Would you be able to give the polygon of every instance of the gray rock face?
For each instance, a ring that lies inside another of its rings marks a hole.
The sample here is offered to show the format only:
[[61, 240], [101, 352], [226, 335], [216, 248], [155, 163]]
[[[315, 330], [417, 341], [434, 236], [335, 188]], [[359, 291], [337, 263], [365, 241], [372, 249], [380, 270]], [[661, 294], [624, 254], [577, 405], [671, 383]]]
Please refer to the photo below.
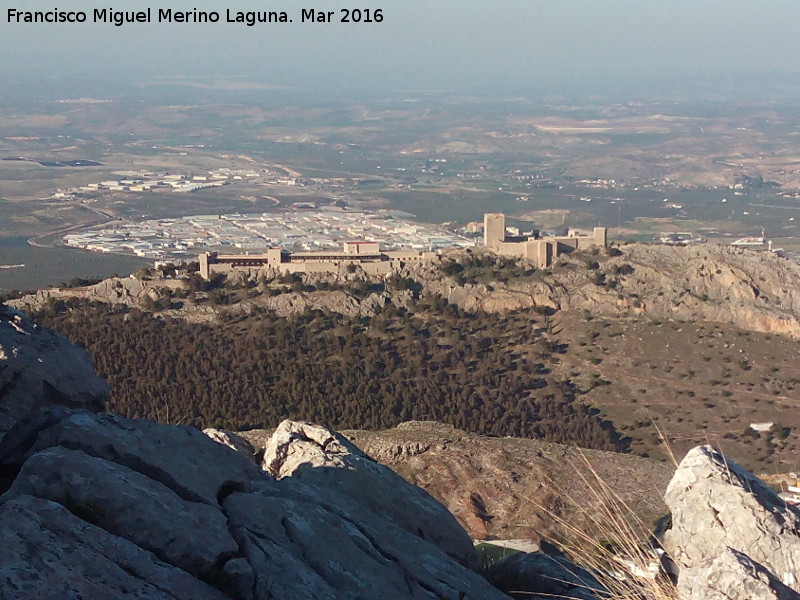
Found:
[[158, 298], [157, 282], [149, 282], [131, 277], [119, 278], [113, 277], [85, 287], [60, 289], [56, 288], [41, 289], [32, 294], [26, 295], [14, 300], [9, 300], [9, 305], [22, 310], [34, 309], [46, 305], [48, 301], [72, 298], [82, 298], [95, 301], [132, 306], [140, 306], [143, 298], [149, 296], [154, 299]]
[[720, 555], [705, 568], [688, 569], [682, 572], [680, 589], [682, 600], [728, 600], [740, 598], [744, 600], [800, 600], [800, 594], [787, 587], [763, 566], [753, 561], [744, 554], [730, 548], [725, 548]]
[[604, 596], [598, 592], [603, 589], [601, 584], [585, 569], [563, 557], [550, 555], [543, 552], [519, 552], [504, 558], [493, 564], [489, 569], [488, 578], [496, 587], [509, 593], [512, 597], [536, 600], [550, 598], [573, 598], [581, 600], [596, 600]]
[[[277, 598], [373, 598], [382, 593], [392, 598], [490, 599], [506, 598], [481, 577], [445, 555], [435, 546], [395, 525], [391, 520], [374, 515], [357, 502], [346, 505], [326, 496], [321, 488], [308, 486], [288, 477], [277, 485], [263, 486], [253, 494], [233, 494], [225, 501], [224, 508], [230, 515], [234, 533], [257, 574], [257, 590], [271, 590]], [[252, 519], [253, 515], [275, 515], [274, 519]], [[292, 573], [290, 578], [277, 573]]]
[[[424, 263], [409, 271], [415, 278], [423, 282], [427, 291], [438, 293], [466, 310], [509, 311], [535, 306], [544, 306], [564, 310], [590, 310], [595, 316], [604, 315], [620, 317], [646, 315], [652, 319], [668, 319], [730, 323], [743, 329], [784, 334], [800, 340], [800, 297], [794, 292], [800, 284], [800, 266], [773, 254], [708, 243], [683, 247], [646, 244], [631, 244], [620, 248], [622, 254], [605, 261], [601, 270], [615, 284], [613, 288], [595, 285], [591, 270], [579, 268], [560, 271], [533, 281], [511, 281], [507, 284], [493, 284], [490, 289], [483, 285], [458, 285], [452, 278], [443, 277], [434, 264]], [[621, 275], [616, 270], [625, 265], [633, 268], [633, 272]]]
[[0, 438], [21, 418], [30, 411], [42, 406], [63, 405], [97, 411], [103, 410], [109, 391], [106, 383], [95, 375], [88, 353], [74, 346], [66, 339], [50, 330], [35, 325], [30, 319], [13, 309], [0, 304]]
[[184, 571], [158, 560], [153, 554], [74, 515], [63, 505], [26, 495], [16, 497], [4, 496], [0, 509], [0, 597], [11, 599], [61, 600], [83, 598], [95, 600], [139, 599], [146, 600], [223, 600], [228, 597]]
[[472, 542], [453, 515], [421, 488], [410, 486], [397, 474], [372, 460], [343, 436], [318, 426], [300, 422], [284, 421], [276, 429], [266, 447], [263, 460], [263, 469], [277, 479], [290, 478], [325, 491], [326, 497], [337, 493], [341, 498], [357, 502], [376, 514], [389, 519], [405, 530], [437, 546], [459, 562], [474, 568], [476, 564], [475, 552]]
[[91, 456], [122, 465], [164, 485], [184, 500], [216, 505], [218, 495], [232, 489], [250, 490], [250, 480], [261, 477], [259, 469], [225, 446], [215, 443], [196, 429], [185, 427], [171, 427], [144, 420], [130, 420], [108, 414], [92, 414], [60, 408], [42, 410], [20, 424], [0, 443], [0, 470], [21, 467], [32, 455], [45, 449], [59, 446], [74, 450], [80, 450]]
[[[800, 512], [786, 504], [765, 484], [709, 446], [702, 446], [690, 451], [680, 465], [667, 490], [665, 499], [672, 512], [673, 527], [665, 536], [664, 545], [679, 567], [678, 589], [685, 598], [788, 598], [786, 588], [797, 590], [800, 583]], [[753, 588], [751, 592], [725, 596], [726, 590], [735, 589], [737, 577], [741, 590]]]
[[[278, 481], [238, 453], [195, 430], [62, 408], [43, 409], [19, 422], [0, 444], [0, 549], [0, 598], [165, 598], [207, 600], [227, 597], [245, 600], [370, 599], [382, 594], [395, 599], [500, 600], [507, 597], [442, 550], [449, 538], [433, 543], [421, 533], [437, 538], [430, 521], [443, 518], [444, 509], [398, 477], [394, 480], [337, 434], [302, 424], [285, 424], [282, 433], [307, 431], [315, 446], [320, 465], [342, 464], [334, 468], [298, 462], [294, 476], [286, 474], [282, 463], [272, 461], [283, 478]], [[294, 455], [293, 443], [271, 445]], [[402, 519], [400, 506], [420, 512]], [[351, 480], [343, 475], [365, 470], [366, 474]], [[381, 502], [369, 501], [371, 488], [378, 492]], [[391, 510], [383, 505], [391, 498], [398, 504]], [[391, 496], [381, 487], [396, 486]], [[409, 530], [416, 519], [420, 530]], [[434, 509], [433, 518], [421, 512]], [[312, 476], [314, 470], [328, 474]]]
[[252, 444], [244, 438], [232, 432], [225, 430], [213, 428], [206, 428], [202, 432], [213, 440], [230, 448], [251, 459], [255, 456], [256, 452]]
[[[211, 578], [218, 563], [238, 554], [238, 546], [228, 531], [226, 519], [217, 506], [184, 500], [165, 485], [120, 464], [91, 456], [82, 451], [56, 447], [38, 452], [26, 461], [8, 492], [10, 496], [30, 495], [58, 502], [85, 520], [119, 537], [127, 539], [172, 565], [205, 579]], [[205, 532], [202, 536], [183, 535], [183, 529]], [[161, 516], [165, 513], [172, 516], [168, 521]]]

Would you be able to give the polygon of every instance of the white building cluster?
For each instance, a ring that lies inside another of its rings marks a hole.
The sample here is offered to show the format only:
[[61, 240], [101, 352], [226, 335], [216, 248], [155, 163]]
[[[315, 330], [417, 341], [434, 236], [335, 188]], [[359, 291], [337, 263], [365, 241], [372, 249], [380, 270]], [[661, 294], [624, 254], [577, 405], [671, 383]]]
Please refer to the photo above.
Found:
[[225, 185], [232, 182], [255, 178], [264, 177], [264, 173], [253, 170], [240, 170], [225, 168], [221, 168], [199, 174], [183, 174], [153, 173], [129, 174], [118, 179], [96, 182], [58, 192], [59, 196], [113, 191], [136, 192], [156, 191], [161, 192], [188, 192]]
[[270, 247], [293, 251], [312, 251], [341, 248], [343, 242], [355, 239], [379, 243], [385, 250], [399, 250], [434, 251], [442, 248], [475, 246], [475, 241], [449, 232], [436, 226], [408, 221], [409, 214], [397, 211], [359, 212], [329, 208], [317, 211], [254, 214], [202, 215], [121, 224], [66, 236], [64, 240], [68, 246], [104, 252], [131, 253], [155, 259], [180, 258], [208, 249], [255, 251]]

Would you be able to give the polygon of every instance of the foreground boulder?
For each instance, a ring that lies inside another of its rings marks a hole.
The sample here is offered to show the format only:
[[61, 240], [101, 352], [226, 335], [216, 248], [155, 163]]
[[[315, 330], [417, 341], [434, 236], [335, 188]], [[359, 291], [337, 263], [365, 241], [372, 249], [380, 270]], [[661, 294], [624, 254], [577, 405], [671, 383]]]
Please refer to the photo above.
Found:
[[109, 392], [107, 384], [95, 374], [88, 352], [73, 345], [63, 337], [50, 330], [34, 324], [30, 319], [14, 309], [0, 305], [0, 439], [21, 418], [30, 411], [42, 406], [61, 405], [97, 411], [102, 411]]
[[6, 496], [0, 508], [0, 598], [58, 600], [69, 598], [85, 598], [95, 600], [116, 600], [122, 598], [137, 598], [153, 600], [222, 600], [229, 597], [184, 571], [160, 560], [153, 554], [78, 517], [63, 505], [28, 495], [16, 497]]
[[665, 536], [664, 545], [679, 569], [678, 588], [682, 598], [691, 599], [800, 599], [797, 592], [800, 581], [800, 512], [788, 505], [773, 491], [757, 478], [709, 446], [692, 449], [681, 463], [668, 487], [665, 499], [672, 512], [673, 527]]
[[435, 545], [459, 562], [472, 568], [478, 564], [472, 541], [451, 513], [422, 489], [408, 484], [397, 474], [370, 458], [342, 435], [308, 423], [283, 421], [274, 432], [264, 451], [263, 469], [277, 479], [290, 478], [321, 490], [330, 498], [335, 494], [344, 501], [354, 501], [375, 513], [389, 519], [399, 527]]
[[800, 600], [800, 595], [777, 579], [771, 572], [742, 553], [727, 547], [705, 568], [686, 569], [682, 575], [680, 588], [681, 592], [681, 600], [730, 600], [734, 599], [751, 600]]
[[[194, 429], [57, 407], [42, 409], [21, 420], [0, 444], [0, 596], [18, 599], [66, 598], [285, 599], [367, 599], [382, 595], [396, 599], [498, 600], [508, 597], [447, 553], [457, 536], [447, 523], [434, 530], [433, 521], [447, 519], [443, 508], [411, 485], [372, 462], [332, 432], [304, 424], [284, 423], [279, 443], [271, 444], [295, 454], [286, 438], [313, 429], [311, 437], [326, 438], [318, 456], [322, 461], [326, 452], [346, 466], [339, 468], [305, 465], [277, 480], [240, 454]], [[371, 490], [379, 494], [379, 502], [369, 500]]]

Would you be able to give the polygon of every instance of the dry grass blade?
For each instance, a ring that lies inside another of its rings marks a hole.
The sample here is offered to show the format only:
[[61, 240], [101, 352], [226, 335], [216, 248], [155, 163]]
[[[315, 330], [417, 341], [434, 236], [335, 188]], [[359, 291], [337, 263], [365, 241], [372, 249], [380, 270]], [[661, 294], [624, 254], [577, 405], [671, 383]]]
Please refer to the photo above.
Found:
[[651, 416], [651, 423], [657, 433], [659, 439], [659, 443], [664, 453], [676, 469], [678, 468], [679, 462], [675, 456], [669, 443], [669, 441], [658, 426], [655, 420]]
[[[589, 570], [600, 586], [586, 586], [587, 591], [616, 600], [677, 600], [678, 596], [675, 586], [660, 571], [660, 557], [649, 542], [652, 536], [651, 530], [597, 472], [585, 456], [581, 455], [583, 463], [582, 468], [572, 465], [590, 493], [590, 502], [577, 502], [583, 527], [567, 521], [547, 508], [539, 506], [541, 510], [549, 515], [566, 533], [563, 540], [554, 540], [575, 563]], [[591, 510], [583, 507], [589, 505]]]

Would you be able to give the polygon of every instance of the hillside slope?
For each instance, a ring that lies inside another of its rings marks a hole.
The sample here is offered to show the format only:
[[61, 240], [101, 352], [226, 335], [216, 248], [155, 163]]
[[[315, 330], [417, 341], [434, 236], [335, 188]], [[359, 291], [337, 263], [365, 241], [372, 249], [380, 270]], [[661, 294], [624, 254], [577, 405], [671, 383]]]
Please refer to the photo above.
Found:
[[[591, 488], [598, 477], [610, 485], [624, 502], [646, 523], [651, 524], [668, 513], [661, 496], [674, 470], [666, 464], [629, 455], [584, 449], [530, 439], [479, 436], [438, 423], [411, 421], [385, 431], [342, 431], [344, 435], [372, 457], [401, 475], [408, 481], [423, 488], [448, 508], [474, 539], [523, 539], [538, 540], [573, 535], [562, 530], [549, 513], [556, 513], [577, 527], [591, 529], [587, 514], [597, 515], [597, 499]], [[257, 448], [264, 448], [269, 438], [271, 431], [251, 430], [239, 433]]]

